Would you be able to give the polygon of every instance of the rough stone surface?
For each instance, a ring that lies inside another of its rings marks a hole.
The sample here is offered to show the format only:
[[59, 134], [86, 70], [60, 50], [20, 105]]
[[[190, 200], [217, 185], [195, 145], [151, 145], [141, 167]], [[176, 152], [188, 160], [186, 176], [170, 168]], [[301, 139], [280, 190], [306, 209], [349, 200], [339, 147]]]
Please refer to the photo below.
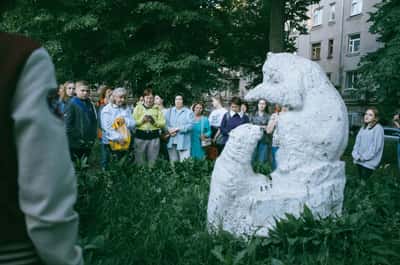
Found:
[[246, 100], [265, 99], [269, 102], [287, 106], [289, 111], [280, 115], [279, 126], [280, 147], [277, 156], [278, 167], [269, 178], [260, 174], [255, 174], [251, 166], [251, 155], [261, 134], [258, 126], [242, 125], [231, 132], [229, 140], [223, 152], [217, 160], [213, 171], [208, 206], [208, 220], [210, 230], [222, 229], [237, 235], [256, 235], [267, 236], [268, 229], [275, 225], [275, 218], [284, 217], [286, 212], [298, 216], [306, 205], [310, 208], [314, 215], [323, 217], [334, 214], [341, 214], [345, 181], [345, 163], [339, 160], [346, 147], [348, 138], [348, 119], [346, 107], [340, 95], [332, 85], [319, 65], [309, 60], [292, 54], [283, 53], [281, 54], [269, 54], [263, 68], [263, 82], [248, 93]]

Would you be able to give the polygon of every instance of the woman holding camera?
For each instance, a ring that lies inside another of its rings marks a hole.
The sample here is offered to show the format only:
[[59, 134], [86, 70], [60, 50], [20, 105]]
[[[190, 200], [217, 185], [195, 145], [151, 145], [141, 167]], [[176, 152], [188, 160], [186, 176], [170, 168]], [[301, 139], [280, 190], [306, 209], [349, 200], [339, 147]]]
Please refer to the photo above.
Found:
[[135, 159], [136, 163], [140, 164], [144, 164], [145, 162], [154, 163], [157, 159], [159, 154], [160, 146], [160, 129], [164, 128], [165, 124], [165, 119], [163, 114], [159, 108], [154, 105], [154, 98], [153, 93], [151, 89], [146, 89], [143, 94], [143, 98], [144, 100], [143, 104], [139, 104], [135, 107], [133, 115], [136, 122], [136, 133], [134, 147], [135, 145]]

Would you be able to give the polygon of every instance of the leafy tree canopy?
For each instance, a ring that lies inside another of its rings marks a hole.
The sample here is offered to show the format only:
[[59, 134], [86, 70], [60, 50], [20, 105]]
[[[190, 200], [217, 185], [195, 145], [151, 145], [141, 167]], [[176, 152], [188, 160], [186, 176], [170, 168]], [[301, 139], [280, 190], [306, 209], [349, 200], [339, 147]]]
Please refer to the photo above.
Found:
[[[239, 70], [244, 73], [261, 74], [261, 67], [268, 49], [268, 41], [271, 0], [187, 0], [183, 1], [173, 0], [154, 1], [136, 0], [127, 1], [123, 0], [17, 0], [17, 7], [5, 14], [4, 18], [0, 24], [0, 30], [23, 33], [41, 41], [53, 57], [56, 67], [59, 81], [83, 79], [100, 83], [106, 82], [113, 85], [129, 85], [135, 94], [139, 94], [148, 85], [169, 99], [178, 92], [189, 98], [198, 97], [201, 93], [216, 89], [224, 89], [233, 84], [222, 80], [229, 80], [229, 71], [224, 74], [222, 69]], [[306, 7], [312, 0], [291, 0], [286, 2], [285, 18], [293, 27], [301, 28], [301, 23], [305, 18]]]
[[399, 106], [400, 78], [400, 26], [400, 1], [395, 0], [384, 1], [377, 5], [377, 11], [371, 15], [370, 20], [373, 24], [370, 28], [370, 32], [378, 35], [378, 41], [382, 42], [382, 47], [376, 51], [367, 55], [362, 58], [360, 70], [361, 75], [360, 86], [367, 97], [376, 97], [380, 107], [381, 107], [386, 118], [390, 118]]

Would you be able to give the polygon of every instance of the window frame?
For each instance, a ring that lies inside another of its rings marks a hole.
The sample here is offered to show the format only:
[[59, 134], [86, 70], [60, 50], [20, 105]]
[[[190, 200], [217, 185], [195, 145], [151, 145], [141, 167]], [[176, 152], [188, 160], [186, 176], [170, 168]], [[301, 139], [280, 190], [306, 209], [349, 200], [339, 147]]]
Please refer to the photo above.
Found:
[[[323, 7], [318, 7], [313, 10], [312, 22], [312, 26], [315, 27], [319, 26], [323, 24]], [[316, 18], [315, 20], [316, 14], [319, 14], [318, 25], [317, 23]]]
[[[357, 90], [357, 87], [353, 84], [356, 84], [359, 77], [359, 72], [356, 70], [349, 70], [351, 71], [346, 71], [345, 85], [345, 89], [348, 90]], [[350, 84], [350, 80], [351, 78], [351, 82]], [[351, 83], [351, 87], [350, 85]]]
[[326, 72], [326, 77], [327, 75], [328, 80], [332, 82], [332, 72]]
[[[361, 33], [351, 33], [353, 34], [349, 34], [348, 37], [347, 53], [350, 54], [356, 54], [360, 52], [361, 44]], [[355, 50], [356, 44], [355, 46], [356, 41], [354, 40], [358, 40], [358, 48], [359, 49]], [[358, 38], [355, 38], [353, 39], [354, 36], [357, 36], [358, 34]]]
[[333, 58], [334, 50], [334, 39], [328, 39], [328, 54], [327, 58], [329, 59]]
[[[363, 3], [363, 1], [361, 0], [351, 0], [350, 7], [350, 16], [354, 16], [358, 15], [362, 13]], [[357, 9], [355, 8], [356, 6], [357, 8]]]
[[[332, 3], [328, 6], [330, 7], [329, 16], [328, 22], [335, 22], [336, 20], [336, 2]], [[333, 17], [332, 19], [332, 15], [333, 13]]]
[[[316, 43], [311, 43], [311, 60], [316, 61], [321, 59], [321, 53], [322, 43], [320, 42], [314, 42]], [[317, 57], [314, 56], [314, 48], [318, 48], [319, 52]], [[314, 46], [318, 45], [319, 47], [319, 48]]]

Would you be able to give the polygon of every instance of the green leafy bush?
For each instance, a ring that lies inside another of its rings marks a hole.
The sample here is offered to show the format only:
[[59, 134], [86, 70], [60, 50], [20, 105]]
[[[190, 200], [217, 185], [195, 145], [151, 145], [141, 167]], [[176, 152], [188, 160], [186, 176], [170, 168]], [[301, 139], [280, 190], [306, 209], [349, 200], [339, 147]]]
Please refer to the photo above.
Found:
[[[400, 264], [400, 207], [399, 176], [395, 165], [383, 165], [370, 179], [361, 181], [357, 176], [347, 152], [344, 157], [347, 161], [347, 181], [343, 214], [339, 217], [330, 217], [322, 219], [314, 219], [309, 209], [305, 208], [303, 214], [297, 218], [289, 214], [277, 223], [275, 230], [271, 231], [269, 238], [252, 238], [248, 240], [236, 239], [226, 233], [211, 235], [207, 232], [206, 215], [210, 178], [214, 163], [207, 161], [188, 161], [172, 165], [165, 161], [160, 161], [153, 167], [144, 167], [131, 164], [127, 161], [115, 164], [106, 172], [88, 167], [86, 160], [78, 166], [79, 190], [78, 208], [81, 218], [81, 243], [85, 250], [86, 264], [194, 264], [277, 264]], [[269, 172], [269, 166], [255, 165], [256, 170], [265, 174]]]

